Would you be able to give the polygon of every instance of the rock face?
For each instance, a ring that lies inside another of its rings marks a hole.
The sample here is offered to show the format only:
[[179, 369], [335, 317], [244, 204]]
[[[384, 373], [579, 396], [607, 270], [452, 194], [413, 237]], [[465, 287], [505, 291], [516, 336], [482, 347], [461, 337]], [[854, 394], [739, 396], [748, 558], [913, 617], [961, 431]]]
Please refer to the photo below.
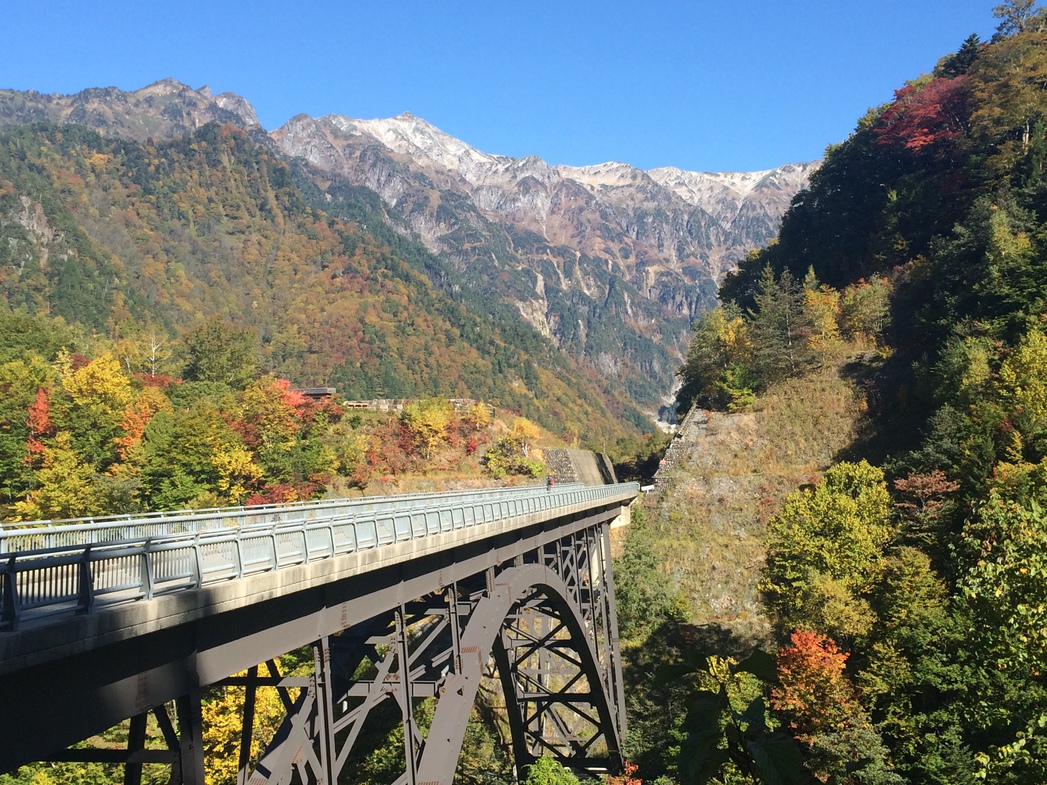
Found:
[[768, 171], [745, 173], [695, 173], [667, 167], [646, 172], [618, 162], [581, 167], [552, 166], [536, 156], [514, 158], [484, 153], [408, 113], [386, 120], [358, 120], [336, 115], [315, 118], [301, 114], [267, 135], [248, 101], [228, 93], [214, 96], [206, 86], [197, 90], [167, 79], [131, 93], [112, 88], [86, 90], [72, 97], [0, 90], [0, 125], [38, 121], [84, 124], [103, 133], [140, 139], [180, 135], [211, 121], [232, 122], [248, 130], [253, 138], [291, 158], [303, 160], [322, 190], [338, 183], [367, 188], [379, 195], [387, 218], [401, 231], [412, 232], [456, 269], [466, 286], [513, 305], [527, 322], [568, 352], [624, 385], [632, 397], [653, 410], [673, 385], [673, 375], [688, 344], [690, 320], [714, 303], [718, 281], [751, 249], [771, 240], [793, 195], [804, 186], [816, 163], [792, 164]]
[[507, 250], [519, 267], [532, 270], [530, 291], [515, 291], [521, 302], [533, 301], [520, 310], [539, 327], [565, 341], [567, 336], [548, 306], [548, 285], [593, 297], [607, 296], [608, 274], [628, 284], [640, 298], [656, 303], [672, 315], [691, 318], [710, 304], [718, 281], [751, 249], [771, 240], [792, 196], [804, 186], [816, 163], [793, 164], [762, 172], [707, 174], [664, 167], [646, 172], [618, 162], [583, 167], [551, 166], [537, 157], [513, 158], [482, 153], [408, 113], [388, 120], [357, 120], [335, 115], [315, 119], [301, 114], [271, 133], [283, 153], [303, 159], [319, 169], [375, 190], [434, 250], [457, 259], [462, 269], [478, 263], [476, 240], [483, 240], [485, 257]]
[[817, 163], [793, 164], [764, 172], [707, 174], [664, 168], [646, 172], [618, 162], [583, 167], [551, 166], [538, 157], [513, 158], [480, 152], [411, 114], [384, 120], [358, 120], [335, 115], [315, 119], [301, 114], [270, 134], [282, 152], [323, 172], [377, 192], [392, 215], [403, 221], [431, 250], [450, 260], [467, 281], [514, 304], [525, 319], [569, 352], [587, 357], [603, 373], [618, 379], [645, 377], [655, 384], [634, 391], [649, 402], [655, 386], [666, 392], [688, 341], [690, 320], [714, 303], [718, 282], [752, 248], [762, 246], [775, 235], [782, 215]]
[[159, 139], [184, 134], [212, 121], [235, 124], [247, 129], [262, 129], [253, 107], [241, 97], [231, 93], [213, 95], [207, 85], [197, 90], [170, 79], [164, 79], [139, 90], [127, 93], [114, 87], [91, 88], [69, 96], [7, 90], [0, 90], [0, 126], [36, 122], [45, 122], [82, 125], [104, 134], [144, 141], [150, 137]]

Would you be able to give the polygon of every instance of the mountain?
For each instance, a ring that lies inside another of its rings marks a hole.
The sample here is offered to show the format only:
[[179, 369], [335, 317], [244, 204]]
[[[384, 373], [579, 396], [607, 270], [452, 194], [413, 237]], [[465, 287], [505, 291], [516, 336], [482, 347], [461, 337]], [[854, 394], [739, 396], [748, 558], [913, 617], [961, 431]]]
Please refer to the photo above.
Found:
[[170, 79], [164, 79], [139, 90], [127, 93], [115, 87], [90, 88], [73, 95], [42, 94], [35, 91], [24, 92], [0, 89], [0, 126], [38, 122], [81, 125], [105, 134], [141, 141], [174, 137], [190, 132], [209, 122], [231, 123], [247, 129], [262, 130], [254, 109], [246, 100], [232, 93], [213, 94], [207, 85], [196, 90]]
[[149, 144], [103, 136], [78, 126], [28, 125], [0, 130], [0, 302], [33, 315], [60, 317], [116, 340], [139, 340], [156, 332], [167, 346], [213, 317], [253, 332], [263, 369], [300, 385], [333, 384], [348, 398], [443, 396], [480, 398], [538, 421], [558, 433], [613, 439], [644, 419], [634, 405], [588, 365], [568, 357], [507, 309], [478, 309], [453, 274], [421, 247], [391, 232], [389, 243], [356, 222], [312, 209], [287, 163], [234, 126], [211, 123], [188, 135]]
[[482, 311], [507, 305], [559, 348], [588, 365], [653, 413], [665, 400], [689, 338], [691, 318], [714, 304], [717, 284], [752, 249], [773, 238], [783, 211], [817, 164], [795, 164], [755, 173], [694, 173], [666, 167], [646, 172], [618, 162], [582, 167], [552, 166], [537, 157], [514, 158], [484, 153], [409, 114], [386, 120], [357, 120], [335, 115], [315, 119], [302, 114], [267, 134], [248, 101], [229, 93], [217, 95], [167, 79], [131, 93], [114, 88], [89, 89], [70, 97], [32, 92], [0, 91], [0, 126], [38, 122], [83, 125], [105, 135], [142, 142], [180, 137], [214, 121], [240, 126], [254, 142], [294, 161], [295, 178], [314, 208], [359, 220], [376, 232], [378, 222], [407, 238], [416, 237], [441, 263], [426, 270], [435, 285], [446, 288], [448, 272]]
[[325, 177], [335, 176], [378, 193], [387, 209], [475, 286], [513, 303], [527, 320], [569, 352], [586, 357], [649, 403], [668, 388], [689, 335], [689, 320], [714, 303], [717, 283], [747, 252], [773, 238], [782, 214], [817, 164], [796, 164], [756, 173], [704, 174], [666, 168], [646, 172], [618, 162], [584, 167], [551, 166], [537, 157], [514, 158], [483, 153], [411, 114], [385, 120], [360, 120], [334, 115], [316, 119], [301, 114], [270, 134], [280, 149], [291, 158], [304, 160]]

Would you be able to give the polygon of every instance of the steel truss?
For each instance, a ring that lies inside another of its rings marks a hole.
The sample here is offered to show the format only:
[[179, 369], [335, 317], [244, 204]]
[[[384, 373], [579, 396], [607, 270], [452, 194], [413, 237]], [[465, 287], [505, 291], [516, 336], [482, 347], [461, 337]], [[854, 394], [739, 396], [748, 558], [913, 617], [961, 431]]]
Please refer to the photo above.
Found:
[[[94, 762], [124, 765], [124, 785], [141, 785], [144, 764], [161, 764], [171, 766], [170, 782], [185, 785], [204, 785], [204, 748], [202, 730], [200, 693], [195, 691], [167, 705], [159, 706], [131, 717], [129, 723], [127, 748], [123, 749], [73, 748], [63, 750], [46, 757], [47, 762]], [[145, 749], [147, 723], [150, 715], [154, 717], [164, 739], [167, 749]]]
[[[68, 668], [36, 663], [4, 676], [3, 689], [22, 710], [17, 722], [8, 714], [4, 726], [7, 739], [27, 728], [27, 750], [0, 749], [0, 759], [10, 767], [29, 760], [97, 761], [123, 765], [127, 785], [140, 785], [143, 765], [169, 764], [172, 784], [204, 785], [204, 744], [201, 692], [217, 684], [241, 688], [243, 726], [239, 746], [238, 785], [298, 785], [352, 781], [361, 761], [397, 727], [402, 731], [404, 765], [396, 785], [451, 783], [478, 690], [501, 688], [507, 721], [500, 730], [519, 771], [542, 755], [552, 755], [576, 770], [597, 773], [621, 770], [625, 717], [608, 529], [632, 489], [607, 504], [594, 506], [584, 498], [550, 518], [536, 501], [513, 527], [495, 520], [476, 535], [448, 530], [432, 548], [405, 543], [374, 550], [373, 565], [358, 555], [343, 556], [344, 565], [322, 562], [287, 568], [287, 590], [259, 577], [243, 578], [262, 599], [245, 605], [222, 583], [186, 595], [184, 605], [193, 614], [178, 624], [163, 624], [73, 655]], [[258, 761], [251, 754], [259, 689], [277, 689], [286, 716]], [[69, 749], [48, 755], [48, 743], [72, 744], [128, 718], [130, 722], [125, 749]], [[280, 674], [275, 657], [313, 641], [313, 674]], [[76, 694], [84, 711], [49, 714], [51, 704]], [[160, 598], [166, 618], [177, 619], [180, 595]], [[7, 635], [42, 635], [28, 628]]]
[[[270, 661], [266, 678], [257, 669], [222, 683], [246, 687], [238, 783], [242, 785], [284, 785], [346, 781], [354, 766], [398, 723], [403, 731], [405, 768], [395, 785], [451, 784], [469, 717], [481, 682], [496, 672], [504, 695], [514, 760], [518, 770], [548, 753], [574, 769], [594, 773], [621, 770], [625, 719], [607, 523], [579, 531], [368, 619], [347, 624], [341, 633], [321, 638], [313, 644], [315, 669], [308, 679], [283, 678]], [[257, 687], [279, 686], [288, 713], [260, 760], [251, 768], [248, 760]], [[435, 700], [435, 709], [418, 710], [425, 700]], [[289, 689], [301, 688], [293, 700]]]

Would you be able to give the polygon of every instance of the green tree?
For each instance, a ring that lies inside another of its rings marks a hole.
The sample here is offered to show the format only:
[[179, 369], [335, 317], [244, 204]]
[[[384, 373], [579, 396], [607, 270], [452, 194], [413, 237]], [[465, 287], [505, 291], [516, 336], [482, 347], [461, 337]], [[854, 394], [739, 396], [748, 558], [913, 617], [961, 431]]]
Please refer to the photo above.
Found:
[[656, 539], [648, 524], [644, 507], [637, 506], [632, 513], [632, 521], [626, 532], [626, 538], [622, 554], [614, 560], [615, 598], [620, 632], [623, 638], [629, 640], [643, 639], [651, 630], [668, 621], [681, 615], [682, 603], [671, 587], [669, 577], [661, 568], [661, 561], [656, 550]]
[[838, 315], [840, 331], [844, 338], [851, 340], [863, 339], [870, 342], [876, 342], [883, 334], [889, 322], [889, 299], [890, 289], [885, 279], [880, 276], [873, 276], [867, 281], [863, 280], [845, 288], [841, 294]]
[[884, 549], [897, 532], [890, 520], [890, 500], [881, 470], [862, 460], [858, 463], [840, 463], [831, 467], [816, 486], [790, 494], [779, 513], [769, 521], [767, 563], [761, 587], [784, 628], [812, 627], [846, 639], [867, 633], [874, 619], [864, 594], [872, 588], [882, 569]]
[[52, 371], [39, 355], [29, 354], [23, 358], [0, 364], [0, 504], [11, 504], [28, 490], [30, 470], [25, 461], [28, 457], [27, 444], [30, 434], [28, 411], [40, 391], [51, 379]]
[[579, 785], [579, 780], [572, 772], [550, 757], [541, 757], [527, 768], [527, 775], [523, 785]]
[[716, 409], [741, 409], [752, 402], [751, 380], [752, 350], [746, 322], [737, 306], [726, 304], [699, 316], [694, 325], [692, 338], [685, 361], [677, 375], [682, 383], [677, 395], [677, 412], [686, 413], [693, 405]]
[[772, 269], [766, 266], [759, 282], [759, 289], [755, 296], [756, 310], [750, 313], [750, 332], [753, 349], [753, 372], [764, 386], [792, 377], [803, 375], [818, 359], [809, 342], [812, 328], [809, 311], [804, 309], [804, 289], [787, 269], [777, 278]]
[[200, 399], [191, 408], [157, 412], [146, 427], [142, 441], [143, 461], [141, 476], [145, 499], [151, 509], [176, 509], [194, 506], [211, 506], [235, 501], [229, 496], [239, 493], [243, 485], [242, 478], [256, 473], [250, 469], [249, 456], [244, 454], [242, 440], [229, 426], [216, 406], [208, 401]]
[[184, 338], [187, 354], [187, 361], [183, 378], [193, 381], [218, 382], [235, 389], [243, 389], [255, 378], [259, 364], [255, 349], [255, 336], [253, 331], [247, 328], [239, 328], [218, 317], [212, 317], [188, 333]]
[[800, 749], [795, 740], [769, 715], [768, 704], [772, 686], [777, 682], [774, 657], [757, 649], [743, 660], [713, 656], [707, 657], [704, 668], [697, 668], [693, 660], [663, 671], [662, 679], [677, 679], [689, 674], [697, 674], [700, 687], [693, 696], [683, 728], [685, 735], [681, 742], [679, 760], [679, 778], [683, 785], [705, 785], [710, 782], [754, 782], [766, 785], [795, 785], [812, 782], [804, 770]]
[[521, 475], [536, 478], [545, 473], [546, 467], [542, 462], [524, 457], [517, 441], [510, 436], [503, 436], [494, 444], [490, 446], [481, 458], [481, 464], [486, 472], [497, 478], [503, 477], [507, 474]]
[[[1033, 133], [1037, 119], [1044, 117], [1045, 96], [1043, 86], [1047, 68], [1047, 41], [1041, 32], [1019, 34], [1000, 40], [983, 50], [969, 72], [970, 120], [972, 139], [991, 153], [989, 160], [989, 172], [998, 180], [1006, 179], [1034, 142]], [[1037, 26], [1045, 18], [1037, 13]]]
[[1047, 494], [1042, 487], [1034, 498], [1011, 500], [994, 491], [977, 509], [975, 517], [965, 527], [963, 538], [969, 567], [959, 586], [975, 609], [985, 634], [996, 640], [1012, 665], [1023, 665], [1037, 671], [1047, 670], [1047, 515], [1040, 503], [1047, 502]]
[[967, 73], [977, 58], [981, 47], [981, 42], [977, 34], [973, 33], [966, 38], [957, 52], [942, 59], [935, 71], [935, 75], [946, 78], [953, 78]]
[[63, 519], [94, 516], [114, 512], [105, 508], [103, 492], [98, 483], [93, 468], [82, 461], [72, 447], [72, 440], [68, 432], [60, 432], [55, 436], [53, 445], [45, 447], [42, 467], [34, 476], [33, 488], [22, 501], [16, 502], [13, 507], [16, 516], [21, 520]]

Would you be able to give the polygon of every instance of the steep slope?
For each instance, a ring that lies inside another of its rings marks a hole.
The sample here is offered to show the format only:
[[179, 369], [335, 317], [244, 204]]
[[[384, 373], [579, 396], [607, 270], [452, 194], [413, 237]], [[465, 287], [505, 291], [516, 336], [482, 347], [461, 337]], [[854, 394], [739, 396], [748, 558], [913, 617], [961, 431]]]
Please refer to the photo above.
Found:
[[[1047, 780], [1047, 638], [1047, 518], [1047, 168], [1047, 95], [1036, 75], [1047, 72], [1047, 11], [1029, 3], [1006, 3], [993, 9], [1001, 24], [988, 44], [973, 35], [928, 73], [900, 87], [891, 103], [866, 113], [848, 139], [832, 147], [824, 164], [784, 218], [778, 242], [745, 262], [720, 290], [726, 300], [770, 318], [788, 297], [788, 278], [812, 271], [827, 287], [820, 291], [842, 332], [859, 317], [873, 328], [885, 359], [853, 374], [868, 398], [868, 416], [844, 460], [826, 470], [825, 479], [793, 493], [768, 526], [767, 557], [761, 585], [781, 649], [778, 670], [784, 688], [799, 657], [837, 657], [839, 675], [855, 687], [812, 699], [806, 684], [773, 708], [799, 731], [808, 770], [821, 781], [1041, 783]], [[767, 330], [753, 332], [752, 357], [781, 346]], [[863, 731], [846, 739], [843, 721], [816, 725], [810, 718], [846, 717]]]
[[[308, 165], [299, 169], [318, 190], [311, 204], [327, 209], [348, 186], [366, 187], [381, 196], [382, 209], [368, 211], [408, 237], [415, 235], [458, 276], [459, 285], [482, 303], [507, 305], [567, 353], [594, 369], [653, 413], [674, 385], [673, 373], [685, 349], [692, 317], [714, 304], [717, 283], [751, 249], [770, 239], [791, 196], [803, 186], [813, 165], [793, 165], [766, 172], [742, 174], [704, 174], [664, 168], [647, 173], [617, 162], [586, 167], [551, 166], [537, 157], [513, 158], [484, 153], [409, 114], [386, 120], [356, 120], [336, 115], [316, 119], [301, 115], [267, 135], [248, 102], [232, 94], [213, 95], [207, 86], [196, 90], [168, 78], [135, 92], [91, 88], [71, 97], [0, 90], [0, 126], [39, 121], [84, 125], [106, 135], [143, 141], [177, 137], [215, 120], [240, 126], [257, 143]], [[357, 192], [352, 199], [370, 201]]]
[[442, 395], [480, 398], [517, 410], [561, 433], [612, 436], [621, 433], [626, 404], [604, 387], [604, 380], [572, 363], [532, 329], [473, 312], [432, 285], [420, 251], [411, 256], [378, 239], [355, 223], [313, 210], [295, 186], [288, 166], [235, 127], [211, 124], [182, 139], [147, 145], [104, 137], [77, 127], [23, 126], [0, 133], [0, 291], [6, 304], [35, 313], [51, 313], [118, 337], [135, 324], [149, 322], [175, 334], [214, 314], [255, 329], [267, 369], [301, 384], [334, 383], [349, 397]]
[[618, 162], [586, 167], [550, 166], [537, 157], [513, 158], [482, 153], [411, 114], [385, 120], [357, 120], [335, 115], [315, 119], [301, 114], [271, 134], [286, 155], [302, 159], [320, 171], [372, 189], [432, 249], [451, 261], [469, 283], [513, 302], [525, 318], [572, 353], [590, 358], [605, 374], [631, 385], [632, 392], [650, 404], [671, 385], [671, 373], [686, 341], [689, 319], [712, 304], [716, 281], [751, 248], [773, 236], [781, 213], [813, 165], [797, 165], [749, 175], [705, 175], [666, 169], [647, 173]]
[[859, 392], [835, 363], [802, 380], [791, 380], [775, 387], [762, 397], [754, 411], [736, 414], [696, 410], [676, 436], [671, 449], [677, 458], [671, 470], [659, 473], [658, 490], [647, 502], [651, 530], [656, 534], [663, 569], [686, 600], [694, 624], [719, 624], [743, 638], [768, 636], [770, 626], [756, 586], [764, 562], [767, 518], [778, 509], [786, 494], [801, 484], [813, 482], [850, 442], [856, 432], [864, 406]]

